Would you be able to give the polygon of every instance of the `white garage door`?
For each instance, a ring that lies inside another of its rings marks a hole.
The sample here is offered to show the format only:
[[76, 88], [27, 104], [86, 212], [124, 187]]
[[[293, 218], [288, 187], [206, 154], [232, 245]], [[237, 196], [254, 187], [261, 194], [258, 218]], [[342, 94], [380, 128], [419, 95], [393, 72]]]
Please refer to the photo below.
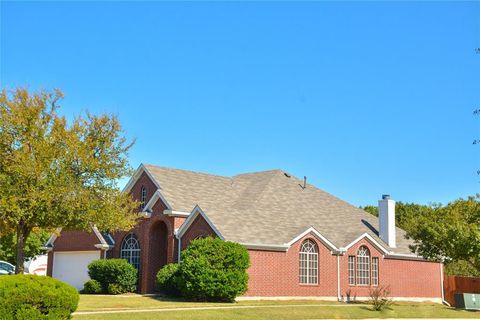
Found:
[[71, 285], [78, 289], [83, 289], [83, 284], [89, 279], [87, 266], [92, 261], [100, 258], [100, 251], [70, 251], [68, 252], [54, 252], [53, 267], [52, 273], [53, 277], [58, 279]]

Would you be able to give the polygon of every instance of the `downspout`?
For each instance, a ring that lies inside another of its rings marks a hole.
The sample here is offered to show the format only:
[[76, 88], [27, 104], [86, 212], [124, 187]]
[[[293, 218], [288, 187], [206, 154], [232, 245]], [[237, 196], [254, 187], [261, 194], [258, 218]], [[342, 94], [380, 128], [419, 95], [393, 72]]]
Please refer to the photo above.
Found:
[[443, 262], [444, 261], [440, 262], [440, 269], [441, 287], [441, 295], [442, 303], [450, 307], [451, 306], [444, 298], [444, 266]]
[[341, 301], [341, 297], [340, 280], [340, 255], [337, 254], [337, 297], [338, 301]]
[[178, 248], [177, 252], [178, 250], [177, 255], [178, 255], [177, 258], [177, 263], [180, 263], [181, 251], [181, 238], [177, 238], [178, 240]]

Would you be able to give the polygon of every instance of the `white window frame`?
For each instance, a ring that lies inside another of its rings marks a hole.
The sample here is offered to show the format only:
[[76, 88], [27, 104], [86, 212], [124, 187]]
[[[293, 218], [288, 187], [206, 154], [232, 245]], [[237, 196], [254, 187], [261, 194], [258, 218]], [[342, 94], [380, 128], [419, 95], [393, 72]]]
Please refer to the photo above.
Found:
[[379, 280], [379, 258], [377, 257], [372, 257], [371, 260], [372, 263], [371, 268], [371, 282], [372, 286], [378, 286]]
[[133, 266], [138, 270], [140, 269], [140, 253], [141, 255], [140, 243], [138, 239], [134, 233], [128, 233], [124, 238], [122, 242], [120, 253], [120, 258], [125, 259]]
[[319, 274], [318, 269], [319, 261], [318, 250], [318, 246], [314, 240], [308, 239], [302, 242], [299, 253], [299, 283], [303, 285], [317, 285], [319, 282]]
[[146, 204], [146, 198], [147, 190], [145, 186], [142, 186], [141, 191], [140, 199], [141, 203], [141, 209], [143, 210]]
[[348, 256], [348, 284], [351, 285], [355, 285], [356, 283], [356, 274], [355, 265], [356, 263], [355, 256]]
[[360, 286], [370, 286], [371, 281], [370, 276], [371, 278], [370, 271], [370, 250], [366, 246], [362, 246], [357, 250], [356, 263], [356, 284]]

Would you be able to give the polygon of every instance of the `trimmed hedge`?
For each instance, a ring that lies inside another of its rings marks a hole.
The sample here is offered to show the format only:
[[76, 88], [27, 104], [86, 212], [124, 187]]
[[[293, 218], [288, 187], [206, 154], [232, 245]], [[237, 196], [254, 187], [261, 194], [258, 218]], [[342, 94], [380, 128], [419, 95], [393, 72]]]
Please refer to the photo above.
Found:
[[100, 284], [102, 293], [118, 294], [136, 291], [137, 277], [137, 270], [124, 259], [102, 259], [91, 262], [88, 266], [88, 273], [91, 279], [96, 281]]
[[70, 319], [73, 312], [77, 309], [79, 298], [79, 294], [75, 288], [56, 279], [46, 276], [24, 275], [0, 276], [0, 315], [2, 320], [25, 320], [36, 319], [40, 320], [45, 319], [53, 320], [66, 319]]
[[206, 238], [193, 240], [187, 248], [182, 253], [181, 262], [179, 267], [178, 288], [184, 297], [199, 301], [233, 301], [235, 297], [246, 292], [248, 283], [248, 275], [246, 271], [250, 264], [249, 255], [245, 247], [239, 244], [222, 240], [218, 238], [213, 238], [210, 237]]
[[156, 276], [156, 289], [161, 292], [171, 296], [179, 296], [180, 294], [177, 286], [179, 274], [179, 264], [175, 263], [171, 263], [164, 266], [160, 269]]

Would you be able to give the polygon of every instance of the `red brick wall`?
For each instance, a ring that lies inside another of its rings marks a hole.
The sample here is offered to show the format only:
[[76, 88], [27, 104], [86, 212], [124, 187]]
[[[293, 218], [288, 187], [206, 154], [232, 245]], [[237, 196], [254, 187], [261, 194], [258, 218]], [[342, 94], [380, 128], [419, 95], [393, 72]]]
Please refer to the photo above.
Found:
[[[249, 278], [249, 288], [244, 296], [337, 296], [336, 257], [332, 256], [329, 249], [317, 239], [311, 235], [307, 235], [292, 245], [287, 252], [262, 251], [256, 250], [249, 250], [251, 262], [251, 266], [248, 270]], [[299, 253], [301, 244], [305, 239], [310, 239], [316, 242], [319, 254], [319, 281], [318, 285], [304, 285], [299, 283]]]
[[[312, 235], [307, 235], [291, 246], [287, 252], [281, 252], [250, 250], [251, 266], [248, 270], [249, 276], [249, 288], [245, 296], [321, 296], [337, 297], [337, 256], [331, 255], [330, 250]], [[441, 298], [440, 273], [440, 264], [436, 263], [420, 261], [389, 259], [383, 258], [381, 253], [371, 244], [364, 239], [349, 249], [346, 255], [340, 257], [340, 275], [341, 295], [346, 298], [347, 291], [353, 297], [367, 297], [370, 287], [348, 286], [348, 255], [354, 255], [361, 245], [366, 245], [370, 250], [372, 256], [379, 256], [379, 285], [390, 285], [392, 297]], [[315, 240], [319, 248], [319, 285], [303, 285], [299, 283], [299, 251], [301, 243], [308, 238]]]
[[365, 245], [369, 248], [371, 255], [379, 257], [379, 286], [390, 286], [391, 294], [392, 297], [410, 297], [433, 298], [441, 298], [441, 264], [432, 262], [383, 258], [381, 252], [374, 247], [368, 240], [363, 239], [349, 249], [346, 255], [340, 257], [341, 291], [344, 296], [350, 288], [352, 296], [364, 297], [369, 295], [369, 287], [353, 286], [348, 286], [348, 255], [355, 255], [358, 249], [361, 245]]
[[201, 215], [198, 215], [183, 235], [181, 239], [181, 249], [183, 250], [189, 245], [191, 241], [199, 237], [212, 236], [216, 236], [216, 233], [214, 231]]

